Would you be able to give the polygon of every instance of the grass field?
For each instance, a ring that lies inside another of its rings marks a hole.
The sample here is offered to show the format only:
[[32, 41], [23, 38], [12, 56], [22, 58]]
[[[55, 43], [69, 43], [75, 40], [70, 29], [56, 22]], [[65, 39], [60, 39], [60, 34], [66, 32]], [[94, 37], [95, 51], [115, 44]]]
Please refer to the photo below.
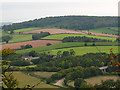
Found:
[[26, 28], [14, 30], [14, 32], [18, 33], [19, 32], [32, 31], [33, 30], [42, 29], [39, 27], [35, 27], [31, 28]]
[[33, 72], [34, 74], [44, 78], [48, 78], [54, 74], [58, 72]]
[[101, 39], [112, 40], [113, 41], [117, 39], [113, 37], [109, 37], [99, 36], [90, 35], [76, 34], [54, 34], [56, 35], [52, 35], [42, 38], [43, 39], [52, 39], [61, 40], [66, 37], [78, 36], [82, 36], [80, 37], [84, 36], [88, 37]]
[[[95, 76], [97, 77], [92, 77], [84, 80], [86, 81], [86, 82], [93, 85], [98, 84], [100, 84], [102, 79], [103, 81], [109, 79], [117, 80], [118, 78], [118, 76]], [[74, 81], [73, 81], [69, 83], [67, 84], [74, 87]]]
[[[84, 46], [84, 42], [70, 42], [66, 43], [61, 43], [49, 46], [41, 47], [32, 48], [28, 49], [20, 50], [16, 50], [16, 53], [27, 53], [33, 50], [37, 52], [45, 51], [52, 50], [60, 48], [66, 48], [73, 47], [77, 47]], [[114, 45], [118, 45], [118, 44], [116, 41], [115, 43], [111, 42], [97, 42], [94, 44], [99, 45], [112, 45], [110, 46]], [[87, 43], [88, 45], [92, 45], [94, 43], [89, 42], [91, 43]]]
[[12, 66], [14, 67], [24, 69], [22, 68], [31, 67], [29, 68], [33, 67], [36, 67], [36, 65], [31, 65], [27, 66]]
[[2, 36], [10, 35], [10, 34], [5, 32], [5, 31], [2, 30]]
[[29, 35], [23, 34], [25, 35], [21, 34], [23, 35], [15, 35], [11, 36], [14, 37], [8, 42], [10, 43], [17, 42], [21, 42], [25, 41], [32, 40], [32, 34], [27, 34]]
[[101, 33], [114, 34], [118, 34], [118, 28], [116, 27], [106, 27], [104, 28], [92, 29], [88, 30], [91, 32]]
[[[13, 74], [17, 79], [19, 82], [19, 87], [23, 87], [29, 84], [30, 85], [32, 86], [35, 85], [40, 82], [40, 79], [33, 77], [29, 75], [25, 74], [22, 72], [21, 72], [15, 71], [17, 72], [13, 72]], [[57, 87], [47, 84], [46, 84], [43, 82], [42, 82], [37, 86], [34, 88], [57, 88]]]
[[[114, 53], [118, 53], [118, 46], [96, 46], [96, 47], [95, 46], [86, 46], [86, 47], [73, 47], [73, 48], [56, 49], [51, 51], [53, 55], [57, 55], [57, 53], [58, 51], [62, 51], [63, 52], [63, 51], [69, 51], [70, 49], [73, 49], [75, 51], [76, 55], [83, 55], [87, 53], [101, 53], [98, 50], [100, 50], [101, 52], [103, 52], [103, 53], [108, 53], [109, 54], [110, 53], [109, 51], [110, 51], [111, 48], [113, 48], [115, 50], [113, 51]], [[98, 47], [96, 48], [96, 47]], [[99, 48], [97, 49], [97, 48]]]

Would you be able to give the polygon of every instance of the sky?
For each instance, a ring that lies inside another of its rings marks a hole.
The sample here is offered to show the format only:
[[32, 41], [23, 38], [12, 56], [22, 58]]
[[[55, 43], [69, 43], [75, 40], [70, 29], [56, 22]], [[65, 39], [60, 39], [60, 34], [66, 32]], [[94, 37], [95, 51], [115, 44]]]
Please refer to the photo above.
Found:
[[36, 19], [52, 16], [56, 16], [73, 15], [80, 15], [97, 16], [118, 16], [118, 1], [120, 0], [2, 0], [2, 2], [0, 4], [1, 9], [0, 10], [0, 15], [3, 15], [0, 18], [1, 21], [2, 19], [2, 22], [21, 22]]

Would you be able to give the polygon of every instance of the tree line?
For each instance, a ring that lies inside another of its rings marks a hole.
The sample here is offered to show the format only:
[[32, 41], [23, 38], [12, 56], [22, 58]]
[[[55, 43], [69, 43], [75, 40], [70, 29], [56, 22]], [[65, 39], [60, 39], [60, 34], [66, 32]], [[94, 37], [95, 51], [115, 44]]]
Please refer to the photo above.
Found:
[[101, 39], [96, 38], [92, 38], [84, 36], [82, 37], [78, 36], [75, 36], [71, 37], [66, 37], [62, 39], [62, 41], [63, 43], [68, 42], [113, 42], [111, 40]]
[[86, 30], [95, 28], [106, 27], [117, 27], [118, 25], [118, 17], [106, 16], [100, 16], [102, 17], [94, 16], [59, 16], [55, 17], [49, 17], [37, 19], [32, 20], [19, 23], [14, 23], [9, 25], [5, 25], [1, 28], [6, 31], [11, 31], [24, 28], [35, 27], [54, 27], [64, 29], [82, 30]]

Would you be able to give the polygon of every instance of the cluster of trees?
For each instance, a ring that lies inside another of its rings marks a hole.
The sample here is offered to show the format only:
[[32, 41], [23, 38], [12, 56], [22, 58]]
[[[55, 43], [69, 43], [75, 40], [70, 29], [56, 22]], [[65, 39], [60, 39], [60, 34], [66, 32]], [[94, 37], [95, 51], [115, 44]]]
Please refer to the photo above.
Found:
[[33, 48], [32, 47], [32, 45], [26, 44], [28, 45], [23, 46], [25, 45], [21, 45], [21, 49]]
[[10, 25], [5, 25], [1, 28], [7, 31], [9, 31], [19, 29], [31, 27], [52, 27], [61, 28], [70, 29], [79, 30], [83, 30], [95, 28], [104, 27], [117, 27], [118, 25], [118, 17], [112, 17], [108, 16], [104, 17], [90, 16], [59, 16], [55, 17], [49, 17], [38, 19], [27, 21], [19, 23], [14, 23]]
[[33, 34], [32, 37], [33, 40], [38, 40], [42, 38], [43, 37], [50, 35], [50, 33], [48, 32], [41, 32], [38, 34]]
[[58, 56], [54, 56], [45, 54], [40, 54], [39, 57], [41, 58], [34, 60], [30, 61], [34, 63], [33, 64], [37, 65], [37, 67], [31, 68], [27, 68], [28, 71], [59, 71], [63, 69], [66, 69], [78, 66], [86, 67], [97, 66], [99, 67], [107, 65], [109, 61], [104, 57], [106, 56], [104, 56], [99, 53], [94, 54], [92, 53], [81, 56], [74, 56], [75, 54], [74, 50], [70, 50], [72, 51], [64, 51], [63, 54], [60, 50], [57, 55]]
[[120, 80], [117, 80], [115, 81], [111, 79], [108, 80], [102, 81], [101, 80], [101, 84], [96, 84], [95, 83], [94, 88], [98, 88], [109, 89], [114, 88], [119, 89], [120, 87]]
[[65, 69], [60, 71], [55, 74], [54, 74], [49, 78], [47, 79], [47, 83], [52, 82], [50, 81], [54, 81], [60, 79], [64, 77], [65, 78], [64, 82], [66, 85], [69, 80], [73, 81], [71, 80], [76, 80], [78, 78], [88, 78], [93, 76], [102, 75], [101, 69], [100, 71], [98, 67], [94, 67], [94, 66], [84, 68], [80, 66], [78, 66], [76, 67]]
[[[63, 38], [62, 42], [64, 43], [67, 42], [110, 42], [110, 40], [102, 39], [92, 38], [84, 36], [83, 37], [77, 36], [73, 37], [75, 36], [71, 37], [67, 37]], [[112, 42], [112, 41], [111, 40], [111, 42]]]
[[26, 66], [30, 65], [30, 62], [23, 60], [15, 60], [10, 63], [12, 67], [13, 66]]
[[8, 43], [10, 39], [11, 41], [12, 37], [8, 35], [6, 36], [2, 36], [2, 40], [1, 38], [2, 42], [4, 42]]

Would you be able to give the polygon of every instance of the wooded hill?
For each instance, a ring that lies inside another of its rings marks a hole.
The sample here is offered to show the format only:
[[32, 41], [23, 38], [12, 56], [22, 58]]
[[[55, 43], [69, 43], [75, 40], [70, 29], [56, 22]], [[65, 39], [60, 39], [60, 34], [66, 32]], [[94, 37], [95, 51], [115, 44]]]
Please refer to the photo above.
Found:
[[5, 25], [1, 28], [4, 30], [12, 31], [13, 30], [25, 28], [34, 27], [52, 27], [64, 29], [82, 30], [93, 29], [93, 28], [106, 27], [117, 27], [118, 25], [118, 17], [106, 16], [100, 16], [102, 17], [94, 16], [58, 16], [56, 17], [49, 17], [37, 19], [23, 22], [21, 23], [14, 23], [10, 25]]

